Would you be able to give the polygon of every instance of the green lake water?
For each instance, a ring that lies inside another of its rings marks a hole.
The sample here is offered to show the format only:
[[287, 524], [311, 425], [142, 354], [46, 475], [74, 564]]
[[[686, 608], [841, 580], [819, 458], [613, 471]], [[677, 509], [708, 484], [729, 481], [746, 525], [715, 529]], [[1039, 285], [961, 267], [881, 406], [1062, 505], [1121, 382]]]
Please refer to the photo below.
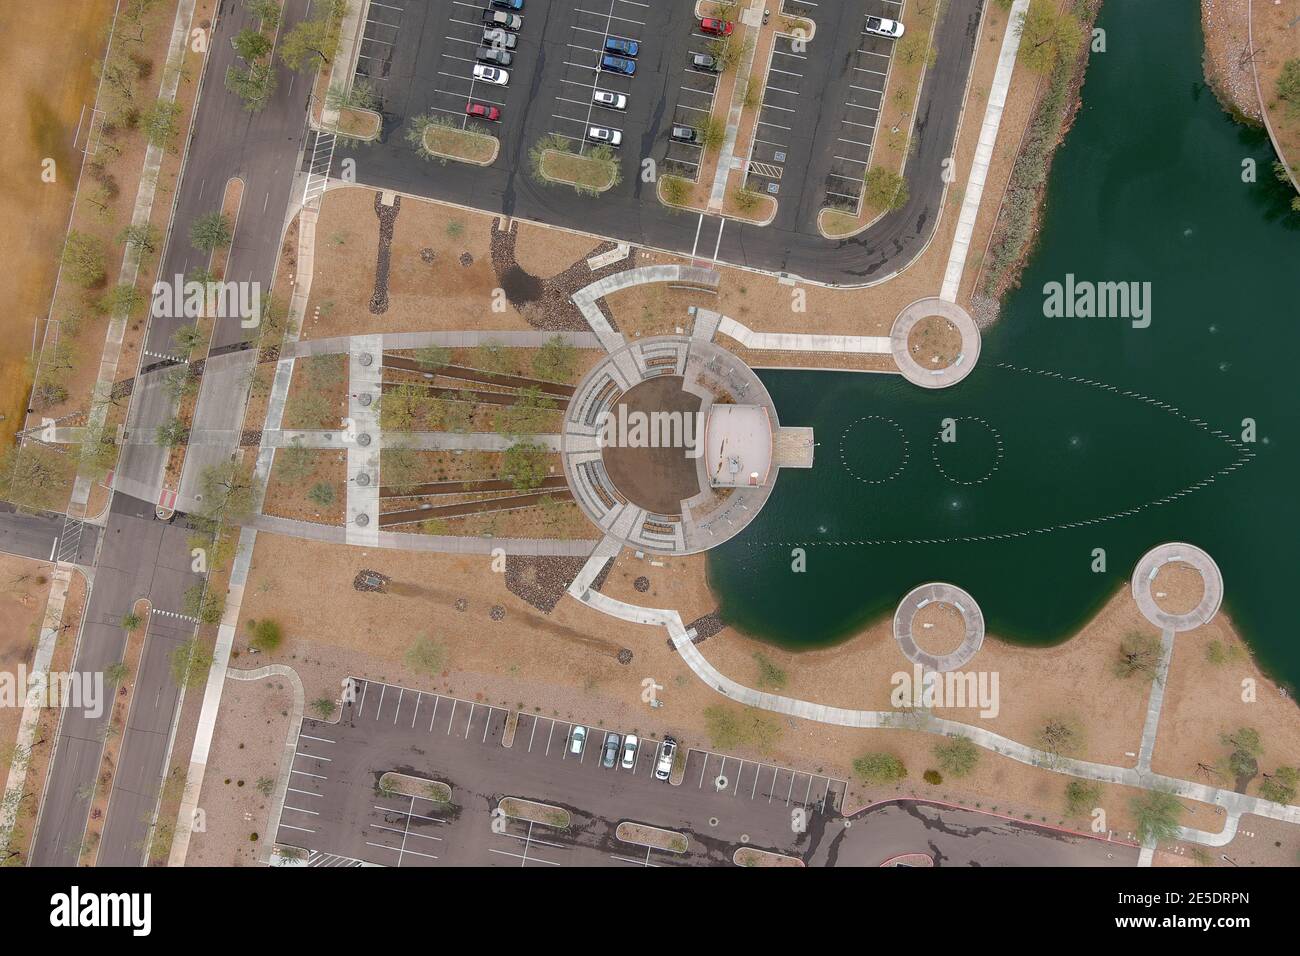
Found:
[[[794, 371], [762, 372], [784, 424], [814, 426], [818, 446], [813, 470], [783, 470], [773, 496], [748, 530], [709, 555], [710, 578], [726, 620], [747, 633], [791, 648], [821, 647], [844, 639], [894, 608], [905, 591], [925, 581], [948, 580], [970, 590], [985, 612], [990, 632], [1027, 644], [1051, 644], [1068, 637], [1126, 582], [1140, 554], [1159, 543], [1181, 539], [1204, 547], [1225, 574], [1226, 606], [1267, 670], [1293, 686], [1300, 683], [1300, 505], [1300, 373], [1300, 216], [1289, 212], [1289, 190], [1274, 182], [1268, 137], [1232, 123], [1203, 81], [1197, 4], [1171, 0], [1108, 0], [1097, 25], [1106, 31], [1107, 52], [1092, 55], [1079, 114], [1053, 166], [1040, 241], [997, 326], [985, 332], [978, 368], [956, 388], [927, 393], [893, 376]], [[1136, 329], [1124, 318], [1045, 318], [1043, 286], [1069, 273], [1080, 280], [1151, 282], [1151, 325]], [[956, 419], [956, 443], [937, 441], [944, 418]], [[807, 571], [792, 572], [792, 547], [806, 548]], [[1258, 182], [1242, 183], [1244, 159], [1257, 163]], [[1258, 423], [1255, 442], [1240, 443], [1246, 418]], [[1094, 549], [1105, 549], [1106, 571], [1094, 573]]]

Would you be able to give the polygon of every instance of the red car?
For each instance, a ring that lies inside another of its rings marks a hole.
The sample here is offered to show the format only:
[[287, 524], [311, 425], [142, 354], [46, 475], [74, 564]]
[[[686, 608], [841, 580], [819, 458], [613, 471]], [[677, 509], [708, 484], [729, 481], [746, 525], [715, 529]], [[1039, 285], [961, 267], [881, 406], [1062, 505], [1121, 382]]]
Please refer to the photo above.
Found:
[[733, 24], [730, 22], [712, 18], [702, 18], [700, 22], [700, 27], [703, 32], [717, 36], [730, 36], [733, 30]]
[[465, 111], [467, 115], [485, 119], [491, 121], [499, 121], [501, 113], [499, 107], [478, 103], [472, 102], [467, 104]]

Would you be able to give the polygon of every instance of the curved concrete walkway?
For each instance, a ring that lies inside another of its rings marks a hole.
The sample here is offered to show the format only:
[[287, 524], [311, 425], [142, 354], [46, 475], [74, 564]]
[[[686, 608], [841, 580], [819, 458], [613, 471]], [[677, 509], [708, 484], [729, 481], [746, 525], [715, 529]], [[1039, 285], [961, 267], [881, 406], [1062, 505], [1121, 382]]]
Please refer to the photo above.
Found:
[[[1209, 622], [1218, 612], [1223, 596], [1223, 577], [1216, 563], [1203, 549], [1186, 543], [1174, 542], [1160, 545], [1147, 552], [1136, 565], [1131, 580], [1132, 594], [1143, 616], [1160, 629], [1177, 632], [1190, 630]], [[1190, 611], [1177, 614], [1164, 611], [1156, 602], [1151, 590], [1155, 578], [1162, 567], [1169, 563], [1184, 563], [1190, 565], [1200, 574], [1203, 584], [1203, 594], [1197, 606]]]
[[[904, 308], [893, 324], [890, 336], [891, 352], [901, 373], [908, 381], [925, 388], [935, 389], [949, 387], [961, 381], [974, 369], [980, 353], [981, 341], [979, 330], [968, 313], [955, 303], [940, 298], [932, 297], [916, 301]], [[924, 367], [914, 359], [908, 345], [909, 334], [918, 322], [931, 315], [941, 316], [953, 323], [961, 336], [961, 349], [953, 364], [940, 369]]]
[[[677, 651], [699, 678], [719, 693], [744, 705], [824, 723], [861, 728], [897, 728], [949, 736], [965, 736], [981, 747], [1022, 763], [1066, 775], [1144, 789], [1161, 789], [1189, 800], [1222, 806], [1232, 827], [1243, 812], [1300, 825], [1300, 806], [1284, 805], [1232, 791], [1154, 773], [1062, 757], [1026, 745], [984, 729], [922, 712], [857, 710], [829, 706], [755, 690], [729, 678], [710, 663], [691, 640], [693, 634], [684, 627], [678, 611], [632, 605], [587, 588], [571, 587], [570, 593], [589, 606], [620, 619], [635, 623], [665, 626]], [[1225, 835], [1182, 828], [1181, 838], [1203, 842], [1231, 839]]]
[[[905, 596], [898, 606], [893, 621], [893, 633], [902, 653], [911, 661], [930, 671], [945, 672], [960, 668], [970, 661], [980, 649], [985, 635], [985, 621], [980, 607], [970, 594], [957, 586], [945, 583], [929, 583], [915, 588]], [[958, 648], [945, 655], [934, 655], [924, 651], [917, 645], [913, 631], [914, 618], [923, 607], [936, 602], [954, 606], [963, 619], [965, 631], [962, 642]]]
[[721, 275], [716, 270], [684, 265], [656, 265], [635, 268], [604, 277], [573, 293], [571, 298], [607, 351], [614, 352], [627, 344], [624, 336], [614, 329], [596, 304], [597, 300], [622, 290], [641, 284], [661, 282], [683, 282], [717, 288]]

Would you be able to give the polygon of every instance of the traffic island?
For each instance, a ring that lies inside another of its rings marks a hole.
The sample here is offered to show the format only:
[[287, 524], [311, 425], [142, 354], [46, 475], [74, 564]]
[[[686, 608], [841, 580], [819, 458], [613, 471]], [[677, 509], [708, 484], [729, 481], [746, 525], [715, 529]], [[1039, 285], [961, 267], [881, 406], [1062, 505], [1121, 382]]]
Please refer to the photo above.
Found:
[[686, 853], [690, 842], [685, 834], [649, 825], [625, 821], [620, 823], [616, 829], [616, 837], [622, 842], [680, 854]]
[[507, 817], [560, 829], [568, 829], [571, 823], [570, 812], [562, 808], [516, 797], [506, 797], [501, 800], [497, 808], [499, 813]]
[[451, 804], [451, 788], [443, 782], [393, 771], [382, 774], [379, 784], [380, 793], [399, 795], [416, 798], [427, 799], [439, 804]]
[[739, 847], [733, 855], [733, 863], [739, 866], [748, 867], [802, 867], [806, 864], [799, 858], [750, 847]]
[[406, 136], [422, 157], [445, 163], [449, 160], [475, 165], [488, 166], [494, 162], [500, 149], [500, 140], [484, 131], [468, 127], [462, 128], [453, 119], [425, 115], [413, 120]]
[[585, 154], [572, 153], [570, 141], [554, 136], [544, 138], [529, 151], [535, 176], [544, 182], [571, 186], [580, 194], [595, 196], [612, 189], [622, 179], [617, 159], [609, 146], [597, 146]]

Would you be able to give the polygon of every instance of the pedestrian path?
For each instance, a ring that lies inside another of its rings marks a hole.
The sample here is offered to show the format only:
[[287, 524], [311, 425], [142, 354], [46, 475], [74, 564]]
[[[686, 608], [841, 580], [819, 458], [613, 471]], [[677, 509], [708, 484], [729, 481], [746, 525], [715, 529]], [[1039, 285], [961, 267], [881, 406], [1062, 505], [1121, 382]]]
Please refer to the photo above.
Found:
[[[888, 355], [891, 351], [891, 342], [888, 336], [833, 335], [801, 333], [776, 333], [758, 332], [730, 317], [722, 316], [716, 322], [717, 332], [730, 337], [748, 349], [763, 350]], [[697, 323], [703, 321], [706, 327], [714, 322], [712, 316], [706, 314], [708, 310], [696, 310]]]

